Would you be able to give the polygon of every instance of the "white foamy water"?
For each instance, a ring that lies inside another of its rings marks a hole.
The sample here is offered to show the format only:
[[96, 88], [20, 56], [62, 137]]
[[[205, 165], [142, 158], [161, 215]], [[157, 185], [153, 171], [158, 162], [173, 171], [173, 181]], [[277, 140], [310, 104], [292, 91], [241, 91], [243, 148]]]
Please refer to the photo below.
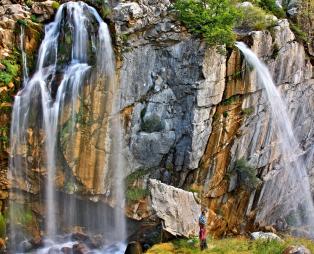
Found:
[[307, 175], [306, 168], [301, 156], [302, 152], [295, 137], [291, 121], [289, 117], [285, 103], [275, 85], [268, 69], [266, 65], [260, 61], [253, 51], [246, 46], [243, 42], [237, 42], [236, 45], [243, 54], [247, 62], [253, 67], [256, 72], [258, 82], [263, 86], [266, 92], [271, 111], [271, 119], [270, 123], [275, 125], [276, 131], [276, 135], [279, 141], [279, 146], [281, 154], [281, 160], [282, 168], [271, 172], [272, 177], [268, 177], [265, 182], [261, 193], [258, 206], [262, 208], [257, 213], [256, 221], [261, 223], [272, 224], [279, 220], [285, 220], [289, 225], [292, 230], [296, 230], [297, 234], [313, 236], [314, 224], [314, 211], [313, 200], [310, 189], [309, 179]]
[[[67, 2], [59, 7], [54, 20], [45, 27], [45, 36], [40, 46], [36, 70], [32, 77], [28, 77], [26, 57], [24, 50], [24, 31], [22, 27], [20, 40], [22, 53], [24, 88], [16, 95], [13, 109], [11, 131], [11, 152], [9, 176], [13, 180], [13, 187], [20, 188], [19, 184], [25, 181], [27, 191], [31, 192], [32, 186], [29, 185], [28, 177], [25, 166], [27, 165], [28, 141], [30, 133], [38, 139], [43, 139], [45, 150], [42, 157], [43, 165], [46, 169], [46, 177], [44, 182], [38, 181], [38, 186], [45, 189], [44, 197], [45, 205], [45, 235], [50, 241], [55, 242], [56, 236], [60, 233], [57, 226], [61, 215], [60, 204], [55, 185], [58, 161], [58, 137], [62, 120], [65, 114], [71, 113], [67, 124], [70, 138], [67, 145], [71, 145], [74, 138], [74, 129], [77, 122], [78, 109], [83, 96], [83, 86], [89, 82], [105, 82], [103, 87], [113, 87], [113, 98], [119, 98], [114, 83], [115, 77], [115, 64], [110, 35], [107, 24], [103, 21], [95, 9], [82, 2]], [[93, 210], [94, 205], [85, 204], [83, 209], [78, 200], [73, 199], [62, 201], [66, 206], [63, 217], [70, 215], [66, 220], [68, 226], [76, 226], [84, 219], [84, 226], [88, 229], [98, 226], [97, 230], [101, 233], [106, 231], [108, 236], [112, 236], [105, 246], [117, 246], [117, 253], [126, 246], [122, 243], [126, 237], [125, 220], [123, 211], [124, 205], [123, 172], [123, 159], [121, 155], [122, 145], [121, 128], [119, 119], [112, 124], [115, 128], [113, 146], [115, 150], [111, 153], [117, 156], [118, 161], [115, 165], [114, 172], [114, 183], [116, 203], [113, 214], [109, 219], [106, 211], [98, 207], [97, 212]], [[12, 249], [17, 248], [20, 239], [27, 238], [13, 222], [17, 220], [15, 208], [11, 212], [10, 238]], [[10, 195], [10, 206], [14, 208], [17, 199], [19, 209], [25, 212], [26, 206], [31, 201], [30, 194], [26, 195], [22, 194], [18, 197], [16, 193]], [[61, 34], [68, 36], [69, 50], [67, 61], [61, 62], [59, 52], [65, 46], [61, 44]], [[52, 246], [57, 248], [74, 243], [56, 243]], [[90, 35], [90, 29], [96, 26], [98, 30], [96, 34]], [[91, 64], [90, 55], [93, 51], [95, 55], [94, 64]], [[112, 109], [117, 112], [118, 99]], [[46, 253], [48, 247], [41, 250], [37, 253]], [[100, 253], [110, 253], [104, 249]]]

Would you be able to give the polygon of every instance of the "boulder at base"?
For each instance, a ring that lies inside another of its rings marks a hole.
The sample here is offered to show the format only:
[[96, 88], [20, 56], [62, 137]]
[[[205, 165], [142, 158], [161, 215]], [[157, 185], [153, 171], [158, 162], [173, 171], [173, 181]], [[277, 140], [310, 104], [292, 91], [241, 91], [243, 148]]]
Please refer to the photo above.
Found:
[[172, 235], [176, 236], [180, 236], [189, 237], [194, 236], [198, 234], [198, 218], [201, 212], [201, 208], [200, 204], [198, 204], [194, 193], [190, 192], [162, 183], [159, 181], [154, 179], [150, 179], [149, 183], [152, 201], [152, 208], [158, 218], [159, 217], [163, 222], [163, 229]]
[[268, 240], [272, 240], [283, 241], [279, 236], [273, 233], [269, 232], [255, 232], [251, 233], [251, 236], [253, 240], [259, 240], [257, 239]]

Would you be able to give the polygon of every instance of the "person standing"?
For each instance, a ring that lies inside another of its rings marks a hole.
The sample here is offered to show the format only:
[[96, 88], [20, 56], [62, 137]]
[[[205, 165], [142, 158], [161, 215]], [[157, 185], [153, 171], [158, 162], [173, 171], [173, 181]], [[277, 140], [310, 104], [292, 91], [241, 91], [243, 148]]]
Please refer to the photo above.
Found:
[[199, 225], [200, 229], [199, 231], [200, 249], [202, 250], [207, 249], [206, 232], [206, 226], [207, 222], [206, 217], [206, 209], [203, 209], [199, 218]]

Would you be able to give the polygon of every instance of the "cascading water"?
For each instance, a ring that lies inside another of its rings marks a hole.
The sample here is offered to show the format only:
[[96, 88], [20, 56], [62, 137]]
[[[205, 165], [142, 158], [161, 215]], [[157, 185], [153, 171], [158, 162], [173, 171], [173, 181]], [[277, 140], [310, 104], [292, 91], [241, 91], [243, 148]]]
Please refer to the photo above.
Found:
[[266, 181], [261, 192], [258, 206], [262, 208], [258, 212], [256, 219], [257, 222], [266, 222], [266, 224], [272, 224], [281, 221], [286, 221], [294, 233], [313, 237], [314, 223], [314, 209], [312, 196], [311, 194], [309, 181], [304, 163], [301, 157], [302, 152], [296, 139], [293, 131], [292, 124], [289, 118], [286, 106], [272, 79], [271, 75], [268, 69], [248, 47], [242, 42], [237, 42], [236, 45], [243, 54], [246, 60], [254, 69], [256, 73], [258, 82], [264, 87], [267, 95], [271, 110], [271, 119], [275, 126], [276, 130], [276, 134], [280, 143], [281, 161], [282, 169], [271, 171], [272, 176], [265, 179]]
[[23, 77], [23, 87], [27, 82], [29, 77], [27, 63], [27, 57], [24, 49], [24, 45], [25, 29], [23, 25], [21, 25], [20, 28], [21, 29], [20, 36], [20, 47], [22, 58]]
[[[12, 193], [10, 193], [10, 240], [12, 249], [17, 250], [20, 242], [28, 237], [29, 232], [20, 226], [19, 218], [35, 207], [28, 207], [33, 195], [38, 194], [37, 201], [44, 200], [45, 204], [45, 235], [51, 241], [56, 241], [56, 236], [63, 232], [57, 225], [61, 217], [65, 220], [68, 227], [76, 227], [82, 220], [86, 230], [97, 227], [99, 233], [107, 232], [106, 239], [106, 247], [114, 242], [123, 243], [126, 233], [123, 211], [124, 202], [122, 140], [120, 122], [118, 115], [119, 109], [118, 91], [115, 87], [115, 65], [109, 30], [95, 9], [82, 2], [68, 2], [59, 7], [54, 21], [45, 27], [45, 37], [40, 46], [36, 70], [33, 76], [29, 80], [26, 68], [23, 72], [24, 87], [15, 98], [12, 118], [11, 137], [11, 151], [9, 176], [12, 182]], [[56, 190], [56, 180], [58, 176], [59, 158], [58, 151], [60, 144], [61, 126], [66, 122], [68, 134], [67, 146], [74, 145], [75, 130], [79, 124], [80, 112], [84, 99], [84, 89], [87, 84], [100, 84], [104, 90], [104, 94], [111, 96], [115, 103], [108, 108], [110, 124], [113, 130], [112, 134], [112, 164], [115, 207], [109, 219], [102, 205], [94, 204], [89, 205], [78, 199], [61, 197]], [[45, 178], [40, 180], [41, 175], [31, 174], [26, 169], [30, 161], [29, 153], [36, 153], [41, 158], [35, 167], [39, 170], [31, 169], [37, 173], [44, 172]], [[29, 151], [30, 144], [34, 146], [36, 142], [38, 150]], [[114, 251], [110, 249], [109, 253], [120, 253], [122, 249], [118, 248]], [[45, 188], [44, 197], [40, 197], [40, 188]], [[21, 49], [23, 45], [24, 29], [21, 33]], [[26, 56], [22, 55], [23, 65], [26, 66]], [[47, 253], [49, 246], [39, 252]], [[28, 216], [29, 222], [33, 221], [32, 217]], [[68, 46], [69, 50], [64, 47], [65, 42]], [[38, 180], [35, 186], [34, 178]], [[57, 243], [59, 247], [64, 245]], [[101, 253], [107, 253], [105, 249]]]

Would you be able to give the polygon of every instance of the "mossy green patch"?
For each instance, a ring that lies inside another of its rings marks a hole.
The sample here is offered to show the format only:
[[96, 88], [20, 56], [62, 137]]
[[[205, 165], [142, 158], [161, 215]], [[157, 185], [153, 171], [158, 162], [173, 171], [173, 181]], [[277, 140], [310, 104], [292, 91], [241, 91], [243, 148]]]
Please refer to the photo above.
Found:
[[60, 3], [56, 1], [55, 0], [52, 4], [52, 8], [55, 10], [56, 10], [60, 7]]
[[238, 176], [239, 182], [241, 185], [243, 187], [250, 190], [254, 189], [260, 184], [261, 180], [256, 176], [257, 174], [257, 169], [253, 167], [243, 158], [240, 159], [235, 162], [235, 171], [237, 172]]

